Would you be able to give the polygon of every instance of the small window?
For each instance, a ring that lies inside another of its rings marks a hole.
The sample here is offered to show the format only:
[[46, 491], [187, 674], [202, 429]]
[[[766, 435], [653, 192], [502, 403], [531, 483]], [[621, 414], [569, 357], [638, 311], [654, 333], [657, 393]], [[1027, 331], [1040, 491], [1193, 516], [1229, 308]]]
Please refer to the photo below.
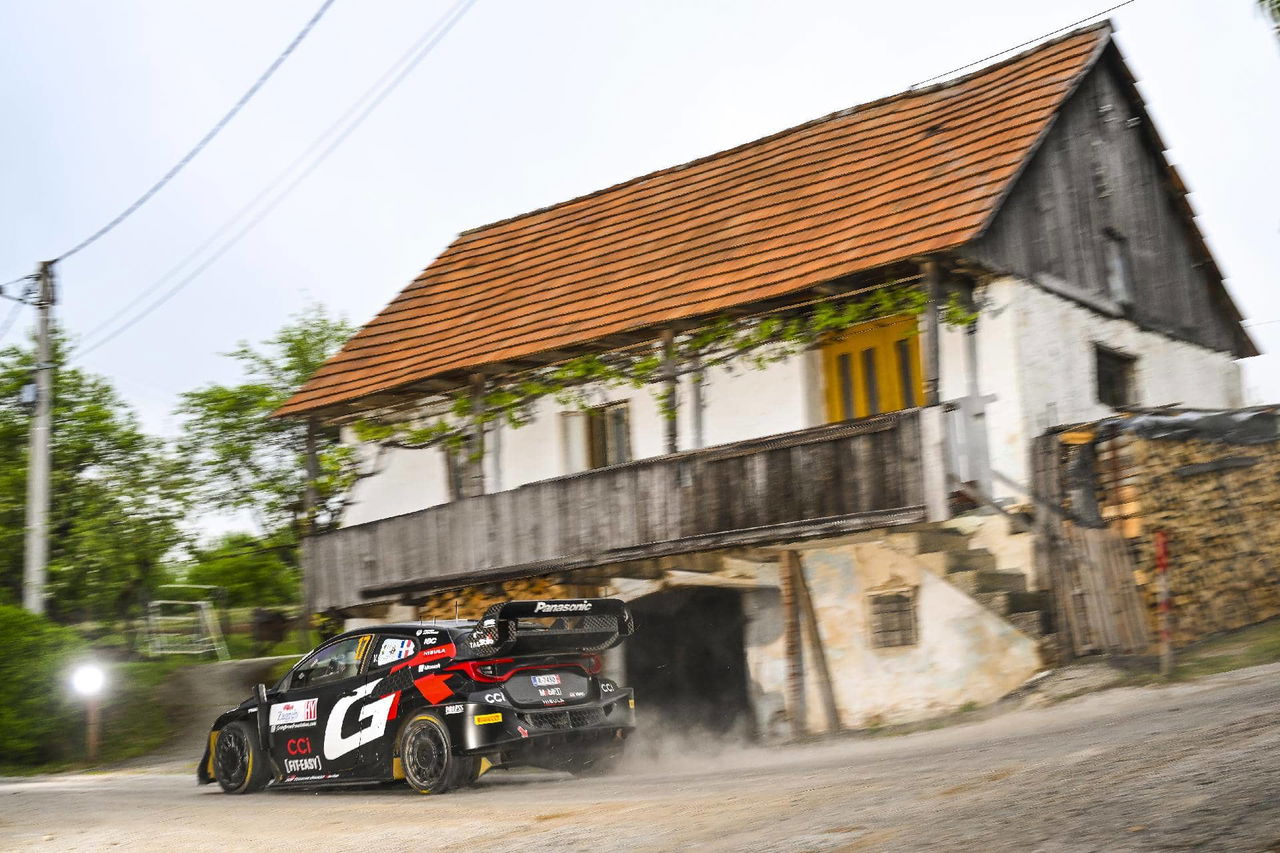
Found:
[[864, 379], [867, 398], [867, 415], [877, 415], [882, 411], [879, 394], [878, 377], [876, 366], [876, 350], [872, 348], [863, 349], [862, 355]]
[[1097, 392], [1097, 398], [1099, 402], [1113, 409], [1122, 409], [1136, 404], [1135, 385], [1135, 358], [1098, 345], [1095, 349]]
[[837, 368], [842, 416], [844, 420], [850, 420], [855, 417], [852, 357], [849, 353], [840, 353], [837, 359]]
[[411, 637], [387, 636], [380, 639], [371, 666], [375, 668], [385, 666], [413, 655], [416, 650], [416, 643]]
[[915, 593], [915, 589], [902, 589], [891, 592], [876, 593], [869, 596], [871, 621], [872, 643], [873, 648], [885, 648], [916, 645], [917, 641], [917, 627]]
[[899, 369], [899, 376], [901, 391], [901, 399], [903, 408], [914, 408], [917, 404], [915, 397], [915, 378], [913, 374], [913, 362], [910, 344], [908, 339], [900, 339], [895, 342], [895, 348]]
[[1111, 297], [1119, 306], [1126, 307], [1132, 304], [1132, 269], [1129, 245], [1125, 237], [1108, 227], [1105, 232], [1105, 241], [1108, 289]]
[[353, 677], [358, 674], [361, 661], [371, 639], [371, 635], [363, 635], [338, 641], [320, 649], [296, 668], [290, 680], [290, 689], [305, 687], [312, 687]]
[[585, 415], [588, 468], [598, 468], [631, 461], [629, 406], [625, 401], [586, 410]]

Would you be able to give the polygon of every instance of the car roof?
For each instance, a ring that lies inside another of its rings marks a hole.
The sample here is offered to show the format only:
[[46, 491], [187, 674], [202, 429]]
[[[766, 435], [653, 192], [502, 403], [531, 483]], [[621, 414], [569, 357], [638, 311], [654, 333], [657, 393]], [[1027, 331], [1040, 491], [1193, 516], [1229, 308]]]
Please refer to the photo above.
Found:
[[420, 629], [429, 628], [449, 629], [452, 633], [473, 628], [476, 620], [425, 620], [415, 622], [405, 622], [369, 625], [349, 630], [337, 635], [332, 639], [338, 639], [372, 633], [411, 634]]

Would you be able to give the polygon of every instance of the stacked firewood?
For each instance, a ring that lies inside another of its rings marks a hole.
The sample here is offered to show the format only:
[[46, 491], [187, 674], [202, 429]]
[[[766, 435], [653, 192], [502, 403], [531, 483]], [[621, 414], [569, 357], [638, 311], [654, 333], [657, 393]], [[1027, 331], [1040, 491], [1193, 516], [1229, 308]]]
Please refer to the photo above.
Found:
[[1124, 503], [1140, 506], [1139, 519], [1125, 512], [1124, 531], [1134, 547], [1138, 568], [1134, 576], [1155, 630], [1158, 591], [1153, 540], [1154, 531], [1163, 529], [1168, 537], [1169, 578], [1174, 618], [1174, 645], [1181, 646], [1217, 632], [1238, 628], [1280, 615], [1280, 493], [1280, 445], [1236, 445], [1202, 440], [1132, 439], [1130, 446], [1138, 483], [1124, 482]]
[[530, 578], [463, 588], [435, 594], [426, 599], [419, 607], [419, 618], [425, 620], [454, 618], [477, 619], [493, 604], [514, 600], [558, 599], [598, 597], [600, 590], [598, 586], [571, 582], [572, 579], [556, 576]]

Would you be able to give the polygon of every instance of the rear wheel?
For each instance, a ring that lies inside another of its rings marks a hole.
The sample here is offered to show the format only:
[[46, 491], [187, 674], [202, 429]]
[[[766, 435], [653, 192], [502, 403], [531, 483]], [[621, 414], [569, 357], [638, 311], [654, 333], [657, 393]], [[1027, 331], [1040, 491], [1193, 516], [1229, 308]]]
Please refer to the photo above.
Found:
[[213, 760], [214, 776], [224, 791], [231, 794], [245, 794], [261, 790], [270, 779], [270, 772], [266, 756], [259, 744], [256, 731], [247, 722], [237, 721], [227, 725], [219, 732], [215, 747]]
[[401, 734], [400, 751], [406, 782], [415, 790], [423, 794], [443, 794], [456, 784], [460, 768], [458, 764], [459, 758], [453, 755], [448, 729], [440, 718], [433, 714], [425, 713], [412, 718], [406, 725]]

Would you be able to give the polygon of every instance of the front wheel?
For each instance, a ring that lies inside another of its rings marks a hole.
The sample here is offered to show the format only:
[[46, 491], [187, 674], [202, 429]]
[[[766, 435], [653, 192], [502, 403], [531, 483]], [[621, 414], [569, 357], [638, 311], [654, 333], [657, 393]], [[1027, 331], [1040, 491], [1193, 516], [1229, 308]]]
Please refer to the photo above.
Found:
[[219, 732], [215, 747], [213, 765], [215, 778], [226, 793], [235, 794], [245, 794], [261, 790], [270, 779], [270, 772], [265, 754], [259, 745], [256, 730], [246, 722], [236, 721], [227, 725]]
[[401, 734], [400, 751], [406, 782], [416, 791], [423, 794], [441, 794], [452, 788], [458, 775], [457, 758], [452, 753], [450, 736], [447, 728], [440, 718], [429, 712], [415, 717], [407, 723]]

